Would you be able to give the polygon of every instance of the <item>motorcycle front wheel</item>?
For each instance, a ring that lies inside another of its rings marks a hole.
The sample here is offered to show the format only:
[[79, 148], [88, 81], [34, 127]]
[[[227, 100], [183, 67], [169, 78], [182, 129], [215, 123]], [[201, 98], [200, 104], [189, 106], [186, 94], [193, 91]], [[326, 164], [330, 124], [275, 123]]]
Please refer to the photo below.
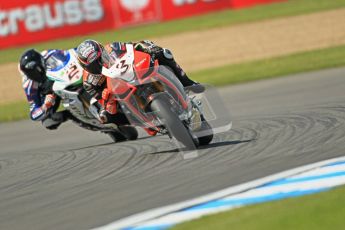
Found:
[[185, 146], [188, 150], [195, 150], [198, 146], [198, 140], [193, 138], [189, 130], [183, 123], [175, 112], [171, 110], [171, 106], [168, 102], [168, 97], [164, 95], [158, 95], [151, 103], [151, 107], [152, 111], [155, 111], [159, 119], [163, 122], [164, 126], [168, 129], [169, 133]]

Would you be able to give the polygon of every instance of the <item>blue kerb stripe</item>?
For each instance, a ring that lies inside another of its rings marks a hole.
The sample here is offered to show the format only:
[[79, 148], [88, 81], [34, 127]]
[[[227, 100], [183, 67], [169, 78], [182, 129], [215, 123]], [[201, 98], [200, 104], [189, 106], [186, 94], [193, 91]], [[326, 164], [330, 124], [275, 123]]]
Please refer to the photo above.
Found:
[[345, 164], [345, 161], [342, 161], [338, 162], [332, 163], [325, 165], [325, 167], [329, 166], [333, 166]]
[[[186, 211], [190, 211], [204, 209], [208, 209], [224, 207], [241, 206], [260, 203], [277, 200], [283, 199], [285, 198], [301, 196], [320, 192], [329, 190], [331, 188], [323, 188], [321, 189], [317, 189], [300, 191], [296, 191], [284, 193], [278, 193], [270, 195], [239, 199], [216, 200], [189, 208], [183, 209], [179, 211], [180, 213]], [[315, 176], [311, 176], [298, 178], [290, 178], [278, 180], [258, 187], [259, 188], [285, 184], [302, 182], [321, 179], [333, 177], [344, 176], [345, 174], [345, 170], [340, 172], [332, 173]], [[124, 228], [121, 230], [164, 230], [170, 228], [174, 224], [167, 224], [165, 225], [154, 225], [143, 227], [130, 227]], [[345, 164], [345, 161], [341, 161], [339, 162], [331, 163], [322, 167], [327, 167], [332, 166], [341, 165]]]
[[168, 224], [164, 225], [155, 225], [143, 227], [137, 226], [139, 227], [130, 227], [124, 228], [121, 230], [164, 230], [169, 228], [173, 226], [172, 224]]
[[284, 193], [280, 193], [264, 196], [252, 197], [250, 198], [236, 199], [218, 200], [203, 204], [189, 208], [182, 210], [185, 211], [190, 211], [202, 209], [206, 209], [223, 207], [242, 206], [252, 204], [261, 203], [269, 201], [277, 200], [290, 197], [294, 197], [311, 194], [323, 191], [330, 190], [328, 189], [323, 188], [321, 189], [317, 189], [300, 191], [296, 191]]
[[263, 186], [261, 186], [261, 188], [264, 187], [274, 186], [287, 184], [294, 183], [304, 182], [307, 181], [318, 180], [326, 178], [334, 177], [345, 176], [345, 171], [340, 171], [342, 172], [338, 172], [326, 174], [321, 175], [304, 177], [298, 178], [291, 178], [284, 179], [269, 183]]

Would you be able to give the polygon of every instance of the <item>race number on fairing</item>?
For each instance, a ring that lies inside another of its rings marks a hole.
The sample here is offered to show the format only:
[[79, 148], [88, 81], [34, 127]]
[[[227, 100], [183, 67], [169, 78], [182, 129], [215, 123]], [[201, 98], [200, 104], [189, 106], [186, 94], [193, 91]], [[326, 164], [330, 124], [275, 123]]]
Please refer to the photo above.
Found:
[[126, 46], [127, 52], [120, 58], [116, 59], [114, 64], [109, 68], [103, 67], [102, 70], [102, 74], [108, 77], [113, 78], [119, 78], [129, 82], [133, 80], [135, 76], [133, 69], [134, 55], [134, 48], [132, 44], [126, 44]]

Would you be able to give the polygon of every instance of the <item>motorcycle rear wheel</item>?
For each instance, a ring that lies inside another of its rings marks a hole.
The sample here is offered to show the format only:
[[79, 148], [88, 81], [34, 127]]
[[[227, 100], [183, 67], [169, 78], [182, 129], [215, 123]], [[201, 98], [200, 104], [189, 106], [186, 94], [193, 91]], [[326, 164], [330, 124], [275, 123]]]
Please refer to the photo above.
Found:
[[125, 126], [119, 126], [119, 129], [124, 136], [125, 136], [127, 140], [136, 140], [138, 137], [138, 132], [136, 128], [132, 126], [127, 125]]
[[107, 134], [111, 137], [114, 142], [122, 142], [128, 140], [136, 140], [138, 137], [138, 132], [136, 128], [132, 126], [127, 126], [121, 126], [119, 127], [119, 131], [108, 132]]
[[107, 132], [107, 133], [110, 137], [115, 143], [126, 141], [127, 139], [124, 135], [117, 131], [112, 131], [114, 132]]

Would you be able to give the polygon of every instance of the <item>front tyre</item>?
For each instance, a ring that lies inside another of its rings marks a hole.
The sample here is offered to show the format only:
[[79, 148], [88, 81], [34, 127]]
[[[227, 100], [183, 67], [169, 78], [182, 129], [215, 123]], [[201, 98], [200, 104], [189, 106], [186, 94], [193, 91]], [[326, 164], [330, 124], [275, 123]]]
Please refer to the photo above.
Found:
[[179, 118], [175, 112], [170, 109], [171, 108], [167, 101], [167, 97], [162, 95], [160, 95], [154, 99], [151, 103], [151, 107], [152, 111], [155, 111], [159, 119], [163, 122], [165, 126], [168, 130], [172, 137], [173, 136], [180, 142], [185, 145], [185, 147], [189, 150], [195, 150], [198, 145], [198, 141], [194, 139], [188, 129]]

